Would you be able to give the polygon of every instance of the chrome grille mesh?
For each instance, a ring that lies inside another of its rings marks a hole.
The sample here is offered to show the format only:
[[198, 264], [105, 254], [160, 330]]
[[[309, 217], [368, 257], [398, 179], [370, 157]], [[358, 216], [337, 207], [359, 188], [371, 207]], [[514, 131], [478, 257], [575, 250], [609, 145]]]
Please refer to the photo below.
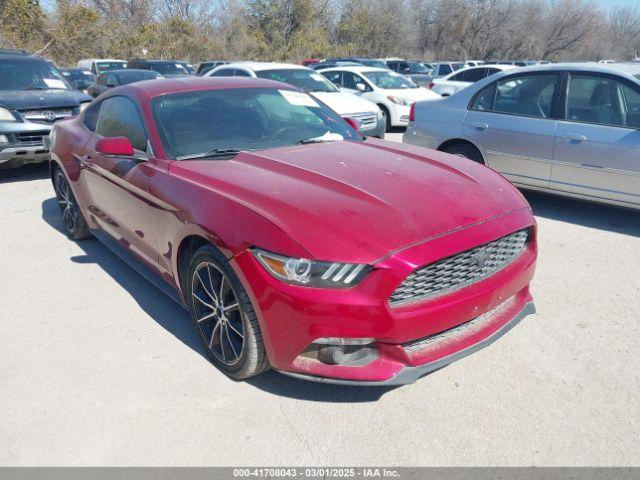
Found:
[[365, 112], [367, 113], [349, 114], [343, 116], [354, 118], [358, 120], [362, 123], [362, 127], [367, 128], [374, 128], [377, 124], [377, 114], [374, 112]]
[[512, 262], [524, 251], [529, 233], [528, 228], [511, 234], [484, 245], [455, 255], [418, 269], [409, 275], [390, 297], [389, 302], [391, 306], [397, 306], [446, 294], [477, 282], [492, 275]]
[[32, 132], [22, 132], [17, 134], [18, 140], [21, 143], [42, 143], [44, 136], [49, 134], [49, 131], [34, 131]]

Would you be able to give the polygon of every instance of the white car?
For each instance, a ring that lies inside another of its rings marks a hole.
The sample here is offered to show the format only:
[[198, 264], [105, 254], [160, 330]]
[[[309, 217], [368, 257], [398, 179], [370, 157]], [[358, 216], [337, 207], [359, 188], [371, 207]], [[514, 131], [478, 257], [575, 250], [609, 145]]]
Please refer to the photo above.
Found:
[[491, 65], [489, 66], [483, 66], [467, 68], [454, 72], [442, 78], [433, 80], [429, 86], [432, 91], [444, 97], [452, 95], [460, 91], [478, 81], [496, 73], [507, 70], [512, 69], [517, 67], [513, 65]]
[[241, 76], [268, 79], [290, 84], [304, 90], [343, 117], [349, 117], [359, 120], [361, 124], [360, 132], [366, 136], [373, 136], [384, 138], [386, 123], [382, 112], [376, 104], [341, 91], [317, 72], [304, 66], [280, 63], [262, 62], [237, 62], [218, 66], [205, 74], [205, 76], [217, 77], [222, 76]]
[[127, 66], [127, 62], [123, 60], [117, 59], [82, 59], [77, 62], [77, 67], [86, 69], [90, 71], [95, 75], [98, 76], [107, 71], [112, 70], [116, 70], [125, 69]]
[[396, 126], [407, 126], [409, 122], [410, 108], [413, 103], [419, 101], [437, 99], [441, 97], [427, 89], [420, 87], [404, 76], [395, 72], [385, 69], [366, 67], [362, 67], [338, 67], [320, 70], [322, 75], [345, 91], [377, 104], [383, 112], [386, 118], [386, 127], [387, 131]]

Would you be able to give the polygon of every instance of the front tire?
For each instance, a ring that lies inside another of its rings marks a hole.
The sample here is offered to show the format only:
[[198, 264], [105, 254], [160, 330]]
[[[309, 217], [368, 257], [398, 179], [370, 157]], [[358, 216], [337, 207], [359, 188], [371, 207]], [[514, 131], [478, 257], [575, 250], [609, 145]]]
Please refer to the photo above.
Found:
[[196, 251], [190, 261], [187, 286], [188, 304], [195, 327], [210, 360], [225, 374], [236, 379], [245, 379], [267, 370], [269, 366], [259, 325], [251, 302], [246, 292], [226, 258], [212, 245], [204, 245]]
[[391, 116], [389, 110], [383, 105], [379, 105], [380, 109], [382, 110], [383, 116], [385, 123], [385, 132], [390, 132], [392, 128], [391, 120]]
[[53, 177], [53, 184], [57, 202], [61, 212], [62, 221], [66, 235], [73, 240], [81, 240], [90, 237], [89, 229], [69, 184], [61, 168], [56, 166]]

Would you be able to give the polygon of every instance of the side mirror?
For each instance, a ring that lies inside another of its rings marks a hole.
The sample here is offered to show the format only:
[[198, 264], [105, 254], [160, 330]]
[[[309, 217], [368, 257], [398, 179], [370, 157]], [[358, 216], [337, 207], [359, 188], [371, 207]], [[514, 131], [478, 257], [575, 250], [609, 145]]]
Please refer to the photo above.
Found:
[[356, 89], [361, 92], [365, 92], [366, 90], [366, 85], [362, 83], [357, 83], [356, 85]]
[[96, 152], [106, 156], [121, 157], [133, 157], [135, 152], [133, 147], [129, 139], [125, 137], [105, 137], [97, 140], [95, 147]]
[[360, 133], [360, 130], [362, 126], [362, 122], [360, 120], [350, 117], [344, 117], [344, 119], [356, 132]]

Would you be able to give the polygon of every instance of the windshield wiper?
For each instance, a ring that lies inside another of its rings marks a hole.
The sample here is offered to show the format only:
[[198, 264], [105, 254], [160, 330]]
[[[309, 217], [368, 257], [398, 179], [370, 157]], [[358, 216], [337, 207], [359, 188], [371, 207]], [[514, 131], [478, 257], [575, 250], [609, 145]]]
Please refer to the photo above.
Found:
[[325, 143], [334, 141], [336, 140], [331, 139], [311, 138], [309, 139], [302, 139], [296, 142], [296, 144], [300, 144], [302, 145], [306, 144], [321, 143]]
[[200, 153], [179, 156], [174, 159], [177, 160], [189, 160], [193, 159], [216, 158], [234, 156], [238, 154], [242, 150], [236, 149], [214, 149], [209, 151]]

